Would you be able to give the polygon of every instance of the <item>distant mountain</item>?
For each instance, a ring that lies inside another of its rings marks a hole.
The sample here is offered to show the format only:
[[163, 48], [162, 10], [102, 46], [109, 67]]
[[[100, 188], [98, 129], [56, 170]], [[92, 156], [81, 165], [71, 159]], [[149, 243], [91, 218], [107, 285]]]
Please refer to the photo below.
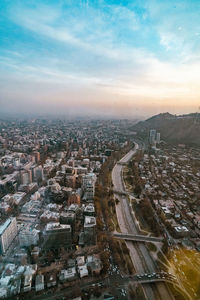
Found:
[[161, 133], [161, 138], [169, 142], [178, 143], [182, 143], [190, 145], [196, 145], [200, 146], [200, 113], [193, 113], [185, 115], [173, 115], [167, 112], [168, 113], [162, 113], [154, 116], [144, 121], [139, 122], [132, 128], [136, 131], [142, 134], [147, 135], [150, 129], [155, 129]]

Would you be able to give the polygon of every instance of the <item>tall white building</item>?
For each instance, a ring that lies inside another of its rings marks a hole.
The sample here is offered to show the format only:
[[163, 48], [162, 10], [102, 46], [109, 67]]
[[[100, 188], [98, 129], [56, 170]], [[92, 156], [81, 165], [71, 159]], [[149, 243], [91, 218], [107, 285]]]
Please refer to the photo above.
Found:
[[151, 145], [155, 143], [156, 141], [156, 130], [155, 129], [151, 129], [149, 133], [149, 141]]
[[157, 132], [156, 137], [156, 143], [158, 143], [159, 145], [160, 141], [160, 134], [161, 133]]
[[9, 218], [5, 223], [0, 226], [0, 253], [3, 254], [4, 254], [9, 247], [12, 242], [16, 236], [18, 231], [17, 229], [17, 225], [16, 218]]

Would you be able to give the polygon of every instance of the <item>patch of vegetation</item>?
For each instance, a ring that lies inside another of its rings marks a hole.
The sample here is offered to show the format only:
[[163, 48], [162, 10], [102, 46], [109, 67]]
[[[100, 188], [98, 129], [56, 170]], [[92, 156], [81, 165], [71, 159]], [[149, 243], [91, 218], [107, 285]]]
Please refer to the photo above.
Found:
[[154, 233], [157, 237], [158, 236], [161, 234], [160, 227], [155, 218], [154, 217], [154, 213], [150, 201], [146, 198], [137, 203], [138, 202], [134, 202], [133, 204], [133, 208], [135, 211], [144, 230], [150, 231]]
[[147, 246], [150, 251], [155, 252], [157, 251], [157, 248], [155, 244], [151, 243], [147, 243]]

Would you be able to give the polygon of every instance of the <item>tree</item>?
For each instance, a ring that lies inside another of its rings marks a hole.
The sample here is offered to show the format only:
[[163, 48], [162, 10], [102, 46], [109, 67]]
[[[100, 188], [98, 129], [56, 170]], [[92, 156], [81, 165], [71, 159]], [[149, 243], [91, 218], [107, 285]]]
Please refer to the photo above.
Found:
[[101, 292], [99, 287], [95, 287], [93, 291], [93, 295], [98, 298], [99, 297], [101, 296]]
[[140, 196], [140, 195], [142, 191], [141, 186], [138, 184], [137, 184], [134, 189], [134, 193], [138, 196]]

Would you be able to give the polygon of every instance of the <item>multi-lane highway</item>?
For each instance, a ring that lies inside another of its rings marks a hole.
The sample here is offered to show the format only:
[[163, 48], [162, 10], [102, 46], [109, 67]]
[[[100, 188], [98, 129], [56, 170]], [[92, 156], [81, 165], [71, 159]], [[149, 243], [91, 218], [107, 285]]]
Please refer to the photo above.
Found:
[[[126, 196], [126, 192], [123, 181], [122, 172], [124, 163], [127, 163], [133, 156], [140, 147], [136, 143], [134, 149], [127, 153], [114, 167], [112, 171], [112, 175], [113, 189], [121, 192], [121, 196], [119, 192], [115, 196], [121, 201], [116, 206], [117, 216], [121, 232], [136, 235], [140, 234], [135, 221], [134, 220], [130, 210], [128, 197]], [[127, 241], [126, 243], [130, 251], [130, 255], [137, 273], [156, 273], [156, 268], [155, 263], [145, 245], [141, 243]], [[144, 292], [147, 300], [155, 299], [170, 300], [174, 298], [170, 291], [164, 283], [158, 283], [154, 286], [147, 284], [143, 286]]]

